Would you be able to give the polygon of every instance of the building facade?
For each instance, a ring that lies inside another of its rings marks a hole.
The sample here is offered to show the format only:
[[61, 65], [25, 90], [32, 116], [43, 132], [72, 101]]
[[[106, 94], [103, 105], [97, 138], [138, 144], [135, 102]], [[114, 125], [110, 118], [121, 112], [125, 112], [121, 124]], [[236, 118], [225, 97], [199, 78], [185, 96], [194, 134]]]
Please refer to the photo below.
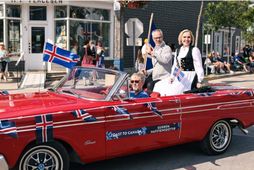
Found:
[[50, 41], [65, 49], [73, 51], [80, 55], [84, 55], [83, 48], [84, 42], [88, 39], [96, 41], [102, 41], [102, 42], [106, 50], [105, 57], [112, 60], [113, 52], [113, 34], [114, 22], [113, 1], [74, 1], [52, 0], [7, 0], [0, 3], [0, 42], [4, 42], [10, 53], [23, 52], [24, 56], [23, 60], [25, 61], [25, 70], [58, 70], [62, 68], [54, 64], [47, 63], [46, 67], [42, 60], [44, 43], [46, 41]]
[[[65, 69], [54, 64], [49, 63], [43, 64], [42, 57], [43, 47], [45, 41], [51, 41], [61, 47], [74, 52], [81, 56], [84, 55], [83, 47], [85, 40], [102, 41], [106, 51], [105, 55], [106, 63], [108, 67], [114, 64], [119, 65], [120, 68], [125, 70], [132, 69], [136, 57], [133, 52], [133, 46], [128, 46], [126, 42], [129, 37], [125, 32], [125, 23], [131, 18], [138, 18], [143, 24], [144, 31], [139, 37], [142, 41], [147, 37], [150, 17], [152, 12], [154, 15], [153, 20], [157, 28], [163, 29], [164, 35], [164, 39], [167, 44], [174, 44], [178, 48], [178, 35], [181, 30], [188, 28], [196, 35], [197, 21], [200, 9], [201, 1], [147, 1], [144, 6], [134, 9], [127, 6], [116, 8], [113, 0], [103, 1], [85, 1], [63, 0], [6, 0], [0, 3], [0, 42], [4, 42], [10, 53], [18, 53], [23, 52], [24, 70], [46, 70], [50, 71], [65, 70]], [[211, 33], [211, 43], [208, 44], [209, 50], [216, 50], [223, 54], [225, 48], [229, 43], [227, 38], [228, 30], [226, 29]], [[204, 38], [203, 23], [203, 18], [201, 17], [200, 27], [198, 31], [198, 46], [205, 58], [207, 50]], [[232, 51], [240, 50], [241, 46], [241, 35], [239, 30], [234, 29], [232, 33], [232, 39], [230, 47]], [[135, 47], [135, 55], [139, 47]]]

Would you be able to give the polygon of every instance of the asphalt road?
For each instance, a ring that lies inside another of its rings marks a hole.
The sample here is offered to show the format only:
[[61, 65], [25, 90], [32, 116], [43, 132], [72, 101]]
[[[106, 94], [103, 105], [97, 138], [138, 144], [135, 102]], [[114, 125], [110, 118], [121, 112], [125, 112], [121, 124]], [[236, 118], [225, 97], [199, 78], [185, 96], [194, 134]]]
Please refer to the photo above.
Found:
[[[71, 164], [71, 170], [169, 170], [173, 169], [184, 170], [254, 170], [254, 127], [249, 127], [249, 135], [245, 135], [237, 128], [235, 128], [233, 137], [232, 142], [228, 150], [224, 154], [215, 156], [208, 156], [201, 151], [199, 147], [198, 143], [194, 143], [181, 145], [147, 152], [123, 157], [113, 159], [89, 164], [85, 165], [77, 164]], [[247, 75], [237, 76], [214, 80], [208, 82], [215, 83], [226, 83], [235, 86], [243, 87], [247, 87], [254, 88], [254, 74], [249, 74]]]

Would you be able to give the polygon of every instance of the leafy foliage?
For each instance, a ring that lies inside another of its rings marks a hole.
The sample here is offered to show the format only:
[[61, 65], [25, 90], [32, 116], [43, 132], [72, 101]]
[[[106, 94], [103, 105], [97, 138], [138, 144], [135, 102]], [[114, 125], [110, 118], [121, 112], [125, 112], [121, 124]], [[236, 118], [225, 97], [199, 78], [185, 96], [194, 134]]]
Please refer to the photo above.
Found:
[[205, 30], [207, 31], [211, 30], [211, 29], [216, 31], [220, 28], [229, 28], [234, 27], [238, 28], [242, 30], [246, 41], [254, 43], [254, 12], [254, 8], [249, 7], [250, 3], [250, 1], [238, 0], [240, 1], [225, 0], [227, 1], [220, 1], [210, 2], [208, 3], [204, 13], [205, 19]]
[[248, 7], [250, 3], [249, 1], [220, 1], [218, 2], [212, 2], [208, 3], [206, 8], [205, 11], [206, 24], [210, 25], [211, 29], [218, 30], [219, 28], [226, 27], [236, 27], [245, 30], [248, 26], [248, 22], [246, 16], [249, 16], [249, 9]]

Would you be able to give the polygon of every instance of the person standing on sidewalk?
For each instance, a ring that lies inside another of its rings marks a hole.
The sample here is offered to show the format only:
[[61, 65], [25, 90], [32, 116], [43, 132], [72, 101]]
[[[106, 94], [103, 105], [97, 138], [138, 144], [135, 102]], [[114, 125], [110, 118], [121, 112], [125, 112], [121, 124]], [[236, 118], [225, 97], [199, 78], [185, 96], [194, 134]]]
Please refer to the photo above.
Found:
[[0, 42], [0, 59], [1, 67], [0, 78], [0, 82], [2, 78], [3, 79], [6, 81], [7, 79], [7, 65], [10, 60], [9, 58], [8, 51], [6, 50], [3, 42]]
[[151, 46], [147, 46], [146, 51], [147, 53], [152, 59], [153, 68], [146, 71], [147, 70], [143, 70], [144, 74], [148, 76], [151, 74], [152, 74], [152, 80], [148, 81], [146, 81], [147, 83], [147, 93], [150, 94], [152, 93], [155, 83], [165, 78], [170, 76], [171, 69], [172, 65], [172, 52], [171, 48], [167, 45], [165, 43], [163, 40], [163, 33], [161, 29], [157, 29], [152, 32], [152, 36], [154, 43], [155, 41], [155, 46], [153, 49]]

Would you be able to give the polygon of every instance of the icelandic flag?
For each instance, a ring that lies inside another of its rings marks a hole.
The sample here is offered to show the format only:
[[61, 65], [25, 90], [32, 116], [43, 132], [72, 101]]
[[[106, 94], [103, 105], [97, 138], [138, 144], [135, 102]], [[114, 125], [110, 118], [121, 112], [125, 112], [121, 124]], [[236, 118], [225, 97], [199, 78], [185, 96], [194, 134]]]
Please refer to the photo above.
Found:
[[3, 120], [1, 121], [0, 119], [0, 134], [5, 134], [15, 138], [17, 137], [17, 130], [15, 122], [14, 122], [7, 120]]
[[40, 115], [35, 117], [36, 127], [36, 138], [38, 143], [42, 143], [50, 141], [54, 140], [53, 139], [53, 119], [51, 114], [46, 114], [48, 115]]
[[154, 113], [162, 118], [162, 114], [157, 108], [155, 103], [145, 103], [144, 105], [148, 108]]
[[[149, 44], [153, 47], [155, 47], [155, 44], [152, 37], [152, 33], [156, 28], [155, 24], [156, 23], [152, 22], [151, 29], [150, 37], [149, 40], [150, 38]], [[147, 70], [153, 68], [152, 59], [147, 57], [146, 71]]]
[[118, 106], [112, 106], [112, 109], [116, 112], [121, 115], [128, 116], [131, 120], [132, 118], [132, 117], [126, 108], [125, 108]]
[[9, 94], [8, 91], [4, 90], [2, 91], [0, 91], [0, 95], [8, 95]]
[[175, 68], [173, 74], [178, 80], [180, 83], [182, 81], [185, 75], [184, 74], [181, 70], [182, 69], [180, 69], [176, 67]]
[[254, 96], [254, 94], [253, 90], [250, 91], [249, 89], [248, 91], [244, 91], [243, 93], [249, 96]]
[[77, 54], [72, 53], [69, 51], [62, 49], [59, 47], [48, 42], [46, 42], [44, 47], [43, 56], [43, 61], [48, 62], [52, 62], [61, 65], [70, 69], [71, 69], [77, 64], [79, 57]]
[[84, 110], [80, 109], [81, 110], [76, 110], [72, 112], [71, 112], [74, 117], [77, 118], [84, 120], [86, 122], [92, 122], [97, 120], [97, 119]]
[[249, 96], [254, 96], [254, 95], [253, 91], [247, 91], [249, 90], [245, 91], [239, 91], [230, 93], [230, 95], [242, 95], [243, 94]]

